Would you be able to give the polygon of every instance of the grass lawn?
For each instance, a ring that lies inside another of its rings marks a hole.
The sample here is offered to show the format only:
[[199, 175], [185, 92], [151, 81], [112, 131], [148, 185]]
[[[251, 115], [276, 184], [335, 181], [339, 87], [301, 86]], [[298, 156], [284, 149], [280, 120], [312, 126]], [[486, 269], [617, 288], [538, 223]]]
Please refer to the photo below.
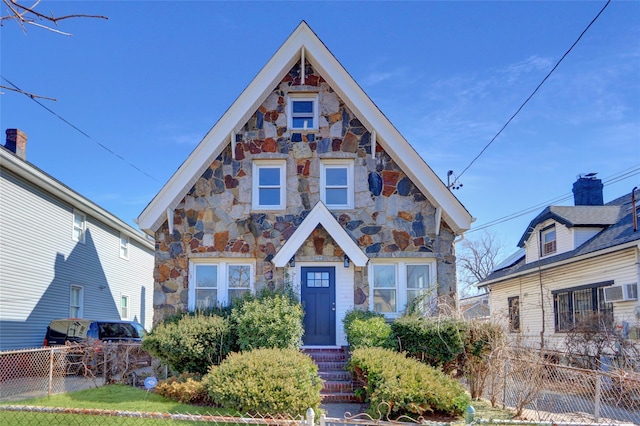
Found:
[[[125, 385], [108, 385], [102, 387], [56, 395], [2, 404], [3, 405], [27, 405], [31, 406], [113, 410], [139, 412], [147, 412], [213, 415], [235, 415], [232, 411], [213, 408], [189, 405], [170, 400], [159, 395]], [[154, 425], [193, 424], [193, 422], [133, 418], [93, 416], [89, 419], [85, 416], [74, 414], [19, 412], [5, 412], [0, 415], [3, 425], [82, 425], [86, 424], [107, 425]]]

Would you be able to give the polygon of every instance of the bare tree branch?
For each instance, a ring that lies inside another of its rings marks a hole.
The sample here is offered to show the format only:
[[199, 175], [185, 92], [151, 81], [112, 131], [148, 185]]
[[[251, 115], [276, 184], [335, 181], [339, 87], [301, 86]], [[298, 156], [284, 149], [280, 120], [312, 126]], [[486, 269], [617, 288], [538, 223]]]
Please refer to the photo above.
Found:
[[35, 10], [41, 0], [37, 0], [32, 6], [25, 6], [19, 3], [18, 0], [2, 0], [5, 5], [7, 6], [11, 13], [4, 16], [0, 16], [0, 25], [6, 20], [12, 19], [18, 22], [24, 31], [26, 31], [25, 24], [29, 24], [60, 34], [69, 36], [72, 34], [57, 30], [49, 26], [34, 22], [37, 20], [42, 20], [50, 22], [57, 26], [58, 21], [74, 18], [83, 18], [108, 19], [108, 17], [101, 15], [75, 14], [65, 15], [56, 17], [53, 13], [46, 15]]
[[[46, 100], [57, 101], [57, 99], [38, 95], [18, 89], [10, 87], [4, 85], [0, 85], [0, 89], [2, 89], [11, 91], [24, 94], [24, 95], [28, 96], [33, 99], [44, 99]], [[1, 95], [4, 92], [0, 92]]]
[[488, 231], [484, 231], [479, 237], [473, 240], [466, 239], [458, 243], [456, 260], [457, 264], [459, 288], [459, 294], [462, 296], [469, 296], [476, 293], [474, 286], [480, 281], [487, 277], [498, 263], [502, 256], [504, 249], [503, 245], [496, 236]]

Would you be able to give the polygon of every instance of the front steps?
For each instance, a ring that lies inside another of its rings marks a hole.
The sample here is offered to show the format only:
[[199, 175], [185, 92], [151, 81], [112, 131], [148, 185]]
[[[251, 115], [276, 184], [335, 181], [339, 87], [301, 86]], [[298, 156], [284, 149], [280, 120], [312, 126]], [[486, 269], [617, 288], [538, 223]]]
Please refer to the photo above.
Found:
[[321, 394], [323, 403], [361, 403], [362, 399], [357, 397], [354, 392], [354, 386], [352, 376], [345, 368], [349, 358], [346, 348], [316, 349], [310, 348], [306, 348], [302, 351], [310, 356], [318, 366], [319, 375], [324, 380], [324, 384]]

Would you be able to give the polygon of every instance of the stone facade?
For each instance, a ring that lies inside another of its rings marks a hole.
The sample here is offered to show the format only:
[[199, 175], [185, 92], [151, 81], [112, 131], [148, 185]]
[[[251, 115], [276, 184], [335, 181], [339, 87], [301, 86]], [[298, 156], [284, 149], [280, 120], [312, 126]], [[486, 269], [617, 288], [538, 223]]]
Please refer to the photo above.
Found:
[[[320, 159], [350, 159], [354, 160], [355, 209], [333, 211], [335, 217], [370, 258], [393, 257], [424, 257], [437, 259], [438, 295], [455, 295], [454, 234], [443, 221], [436, 237], [435, 208], [382, 148], [378, 144], [372, 156], [370, 133], [324, 80], [310, 66], [306, 66], [305, 85], [300, 85], [300, 64], [289, 72], [237, 134], [234, 156], [230, 143], [197, 181], [174, 211], [173, 234], [166, 223], [156, 233], [156, 254], [154, 303], [157, 321], [174, 312], [187, 307], [188, 257], [252, 258], [256, 260], [256, 287], [264, 286], [275, 287], [283, 282], [284, 271], [270, 263], [273, 257], [302, 222], [320, 198]], [[286, 211], [256, 211], [252, 209], [252, 162], [257, 159], [286, 159]], [[286, 112], [287, 95], [293, 92], [318, 92], [319, 118], [318, 131], [288, 131]], [[342, 261], [343, 252], [323, 228], [319, 226], [297, 252], [296, 260]], [[368, 304], [367, 268], [358, 268], [355, 275], [354, 300], [357, 307], [366, 308]]]

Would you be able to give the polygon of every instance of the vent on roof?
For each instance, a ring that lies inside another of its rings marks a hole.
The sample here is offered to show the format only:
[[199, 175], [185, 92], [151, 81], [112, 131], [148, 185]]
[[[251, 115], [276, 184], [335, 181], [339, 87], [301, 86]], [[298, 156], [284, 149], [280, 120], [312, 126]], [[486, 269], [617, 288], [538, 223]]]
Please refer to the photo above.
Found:
[[628, 283], [630, 284], [615, 285], [608, 287], [604, 288], [604, 294], [605, 302], [613, 302], [632, 301], [638, 299], [638, 294], [637, 283]]

